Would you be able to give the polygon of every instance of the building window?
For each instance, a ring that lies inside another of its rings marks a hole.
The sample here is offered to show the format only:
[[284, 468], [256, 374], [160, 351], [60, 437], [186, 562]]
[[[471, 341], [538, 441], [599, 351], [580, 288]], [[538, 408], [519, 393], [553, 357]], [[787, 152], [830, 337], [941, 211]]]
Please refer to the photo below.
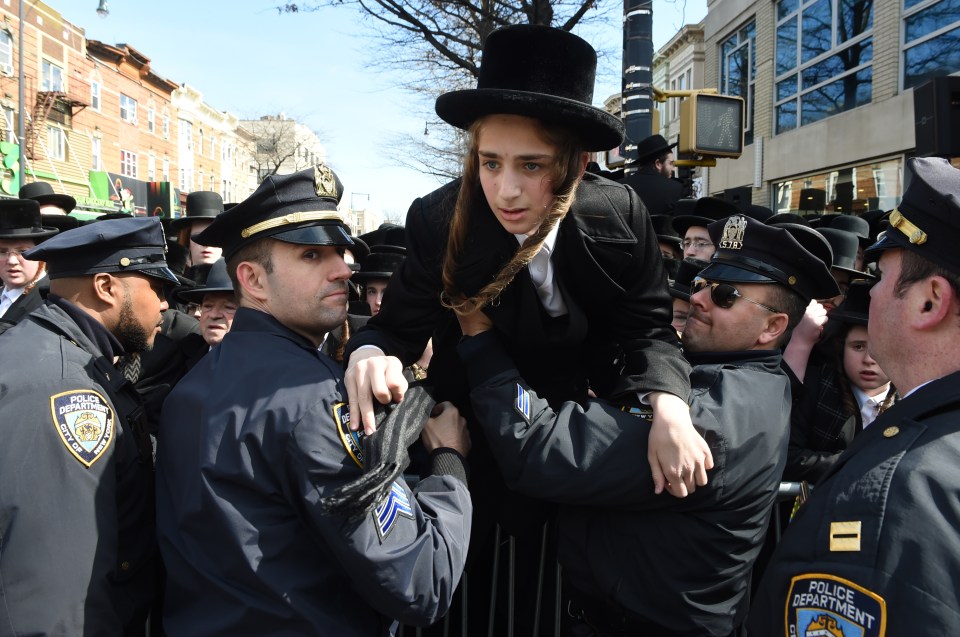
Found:
[[[216, 138], [211, 135], [210, 142], [210, 156], [212, 159], [216, 159]], [[210, 191], [213, 191], [212, 187]]]
[[155, 112], [153, 108], [148, 108], [147, 115], [147, 124], [148, 132], [155, 133]]
[[211, 175], [209, 179], [210, 182], [209, 189], [210, 192], [216, 192], [216, 180], [214, 175]]
[[781, 132], [805, 125], [868, 103], [872, 100], [872, 38], [873, 0], [779, 0], [777, 10], [775, 110], [776, 132]]
[[64, 132], [60, 127], [47, 125], [47, 150], [49, 158], [54, 160], [63, 161], [66, 159], [66, 141]]
[[42, 91], [63, 92], [64, 88], [63, 81], [63, 69], [55, 64], [47, 60], [42, 60]]
[[148, 175], [147, 180], [153, 183], [156, 179], [156, 158], [152, 155], [148, 155]]
[[743, 97], [745, 104], [745, 115], [744, 130], [745, 144], [751, 144], [753, 140], [754, 97], [756, 70], [755, 50], [756, 28], [755, 22], [752, 21], [720, 44], [720, 94]]
[[101, 109], [101, 85], [97, 82], [92, 80], [91, 85], [91, 108], [94, 110], [99, 112]]
[[137, 101], [127, 95], [121, 94], [120, 97], [120, 116], [122, 120], [135, 125], [137, 124]]
[[2, 111], [4, 119], [4, 140], [12, 143], [16, 143], [17, 139], [16, 133], [15, 112], [12, 108], [3, 107]]
[[170, 182], [170, 163], [168, 158], [164, 158], [162, 165], [162, 178], [164, 182]]
[[901, 162], [899, 158], [872, 162], [863, 165], [836, 169], [829, 172], [811, 175], [773, 184], [773, 191], [776, 196], [776, 212], [788, 212], [808, 216], [827, 214], [850, 214], [859, 215], [868, 210], [889, 210], [896, 207], [902, 194], [901, 171]]
[[198, 130], [197, 142], [198, 154], [202, 155], [204, 146], [204, 132], [202, 126]]
[[924, 83], [934, 77], [950, 75], [960, 70], [960, 0], [904, 0], [903, 23], [904, 44], [903, 51], [903, 88], [908, 89]]
[[12, 76], [14, 71], [13, 62], [13, 41], [11, 33], [4, 30], [0, 30], [0, 73], [5, 75]]
[[91, 167], [94, 171], [103, 171], [102, 158], [102, 140], [98, 137], [91, 138], [91, 156], [92, 160]]
[[179, 141], [181, 149], [191, 153], [193, 149], [192, 132], [192, 123], [186, 120], [181, 119], [178, 120], [179, 128]]
[[126, 150], [121, 150], [121, 174], [128, 177], [137, 178], [137, 154]]
[[170, 119], [168, 115], [164, 114], [162, 120], [162, 134], [164, 139], [169, 139], [170, 133]]

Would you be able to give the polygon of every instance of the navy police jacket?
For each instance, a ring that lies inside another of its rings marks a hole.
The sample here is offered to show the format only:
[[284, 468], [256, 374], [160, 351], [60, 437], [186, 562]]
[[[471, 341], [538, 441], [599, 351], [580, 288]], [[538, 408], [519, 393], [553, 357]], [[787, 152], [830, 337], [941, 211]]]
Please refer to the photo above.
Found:
[[431, 624], [445, 613], [462, 571], [468, 543], [472, 509], [460, 457], [445, 474], [436, 460], [433, 474], [421, 481], [415, 493], [401, 480], [374, 511], [352, 520], [324, 513], [320, 499], [361, 474], [362, 443], [350, 430], [340, 367], [310, 343], [266, 313], [241, 307], [225, 339], [201, 359], [168, 396], [162, 412], [157, 461], [157, 532], [168, 575], [164, 614], [164, 629], [171, 635], [391, 635], [396, 620], [417, 625]]
[[790, 524], [770, 562], [751, 610], [748, 626], [751, 635], [762, 636], [821, 634], [879, 637], [960, 635], [960, 598], [956, 584], [960, 581], [960, 373], [955, 373], [921, 387], [888, 409], [857, 437], [822, 480]]
[[0, 567], [0, 636], [49, 635], [143, 635], [147, 615], [156, 593], [157, 550], [153, 522], [153, 485], [149, 444], [139, 402], [131, 386], [113, 364], [112, 357], [123, 352], [118, 342], [102, 325], [68, 302], [58, 299], [40, 307], [0, 337]]
[[652, 475], [646, 459], [649, 425], [637, 410], [591, 399], [585, 407], [568, 401], [555, 411], [522, 379], [492, 331], [467, 339], [458, 348], [470, 375], [472, 406], [510, 488], [560, 504], [559, 553], [565, 577], [582, 594], [612, 603], [645, 623], [660, 626], [664, 634], [698, 637], [728, 635], [746, 619], [751, 570], [762, 544], [785, 462], [789, 431], [789, 383], [779, 366], [781, 353], [756, 351], [703, 355], [693, 360], [691, 418], [711, 447], [715, 465], [708, 484], [682, 500], [665, 493], [655, 496]]

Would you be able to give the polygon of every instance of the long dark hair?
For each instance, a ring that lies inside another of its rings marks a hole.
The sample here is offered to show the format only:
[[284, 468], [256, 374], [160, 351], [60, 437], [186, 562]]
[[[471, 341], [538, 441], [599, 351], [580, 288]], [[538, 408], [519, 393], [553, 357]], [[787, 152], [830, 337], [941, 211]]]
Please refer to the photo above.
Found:
[[459, 290], [456, 280], [458, 262], [463, 251], [469, 224], [470, 210], [479, 178], [480, 161], [478, 151], [478, 143], [484, 120], [480, 118], [472, 124], [468, 132], [469, 147], [465, 160], [462, 180], [449, 233], [442, 273], [443, 289], [440, 303], [460, 315], [469, 314], [488, 305], [510, 284], [518, 272], [530, 262], [540, 249], [546, 237], [570, 210], [582, 175], [581, 161], [583, 148], [576, 136], [565, 127], [535, 120], [541, 135], [557, 149], [556, 160], [550, 170], [549, 178], [554, 185], [554, 202], [535, 233], [528, 237], [510, 260], [504, 265], [496, 276], [475, 295], [468, 298]]

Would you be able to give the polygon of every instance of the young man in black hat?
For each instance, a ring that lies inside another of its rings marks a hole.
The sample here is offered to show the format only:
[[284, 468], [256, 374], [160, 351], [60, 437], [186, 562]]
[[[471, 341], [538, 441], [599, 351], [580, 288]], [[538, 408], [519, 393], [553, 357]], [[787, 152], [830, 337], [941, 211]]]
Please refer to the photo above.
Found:
[[44, 226], [38, 204], [32, 200], [4, 199], [0, 201], [0, 283], [0, 331], [16, 323], [33, 310], [41, 305], [49, 287], [44, 263], [24, 258], [24, 253], [58, 232], [56, 228]]
[[645, 138], [637, 144], [637, 171], [624, 177], [621, 181], [635, 190], [645, 205], [650, 215], [664, 215], [671, 214], [678, 200], [683, 197], [683, 187], [680, 182], [673, 179], [674, 165], [674, 156], [672, 151], [676, 144], [670, 144], [660, 135], [656, 134]]
[[703, 197], [695, 200], [690, 206], [684, 206], [684, 214], [677, 214], [673, 220], [673, 227], [682, 238], [683, 259], [691, 258], [709, 261], [717, 248], [711, 238], [707, 228], [711, 223], [739, 213], [739, 209], [733, 204], [721, 199], [713, 197]]
[[346, 318], [349, 269], [342, 254], [352, 243], [337, 210], [343, 187], [332, 170], [322, 165], [290, 175], [268, 177], [249, 198], [221, 215], [198, 238], [202, 243], [221, 247], [240, 305], [229, 333], [174, 389], [164, 406], [157, 459], [158, 535], [168, 575], [164, 614], [165, 630], [172, 635], [295, 634], [392, 635], [394, 619], [421, 626], [434, 622], [446, 612], [463, 569], [472, 510], [465, 482], [469, 440], [463, 420], [449, 404], [425, 425], [422, 438], [431, 455], [431, 471], [414, 492], [400, 478], [373, 510], [354, 518], [328, 513], [321, 501], [347, 482], [362, 476], [365, 449], [362, 435], [351, 432], [341, 367], [318, 350], [327, 332]]
[[51, 185], [43, 180], [22, 185], [18, 195], [19, 199], [29, 199], [37, 202], [40, 207], [40, 212], [45, 215], [68, 215], [76, 206], [76, 201], [71, 195], [55, 193]]
[[46, 261], [51, 282], [48, 300], [0, 338], [0, 383], [4, 388], [0, 400], [0, 535], [3, 549], [0, 553], [0, 606], [3, 610], [0, 635], [143, 635], [148, 612], [155, 599], [158, 558], [155, 537], [151, 447], [136, 392], [114, 365], [117, 356], [151, 348], [165, 305], [161, 288], [177, 281], [164, 262], [164, 239], [159, 220], [143, 218], [102, 222], [61, 233], [24, 254], [25, 258]]
[[960, 635], [956, 584], [960, 576], [960, 479], [957, 459], [960, 454], [960, 244], [960, 172], [943, 158], [908, 159], [909, 184], [884, 236], [867, 251], [867, 259], [879, 257], [880, 280], [871, 290], [869, 333], [871, 352], [903, 397], [860, 434], [823, 478], [791, 522], [769, 564], [750, 613], [749, 634], [792, 637], [817, 630], [846, 635]]
[[636, 462], [648, 447], [649, 413], [635, 401], [620, 404], [592, 399], [584, 406], [569, 401], [555, 410], [521, 378], [502, 342], [482, 313], [460, 318], [467, 338], [457, 347], [470, 375], [473, 409], [510, 486], [561, 503], [559, 541], [571, 635], [598, 636], [641, 635], [681, 637], [725, 637], [739, 633], [749, 602], [751, 569], [763, 543], [786, 457], [790, 402], [789, 380], [780, 368], [780, 350], [810, 299], [837, 289], [827, 267], [787, 232], [738, 215], [708, 226], [719, 251], [693, 281], [690, 313], [683, 332], [684, 352], [692, 366], [690, 403], [693, 420], [708, 440], [716, 463], [709, 482], [684, 500], [654, 494], [651, 471]]
[[203, 191], [195, 191], [187, 195], [185, 215], [170, 221], [170, 229], [177, 233], [179, 243], [190, 251], [188, 267], [184, 274], [188, 278], [202, 284], [209, 267], [222, 256], [222, 250], [214, 246], [205, 246], [196, 242], [193, 237], [208, 227], [217, 216], [224, 212], [224, 205], [221, 197], [217, 192]]

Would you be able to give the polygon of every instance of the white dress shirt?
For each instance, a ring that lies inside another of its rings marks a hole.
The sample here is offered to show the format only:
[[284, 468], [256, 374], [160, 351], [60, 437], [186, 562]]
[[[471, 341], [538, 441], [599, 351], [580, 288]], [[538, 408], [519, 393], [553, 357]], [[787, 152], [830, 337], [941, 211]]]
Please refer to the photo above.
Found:
[[889, 384], [887, 389], [881, 393], [872, 397], [868, 396], [858, 387], [851, 385], [851, 387], [860, 407], [863, 429], [866, 429], [875, 420], [879, 413], [879, 409], [890, 390]]
[[24, 294], [24, 287], [10, 289], [4, 288], [0, 296], [0, 317], [2, 317], [17, 299]]
[[[558, 223], [546, 237], [540, 249], [528, 265], [528, 270], [537, 292], [539, 298], [546, 312], [552, 317], [564, 316], [568, 311], [559, 288], [556, 284], [555, 270], [551, 259], [560, 227]], [[522, 245], [528, 235], [515, 234], [516, 239]]]

